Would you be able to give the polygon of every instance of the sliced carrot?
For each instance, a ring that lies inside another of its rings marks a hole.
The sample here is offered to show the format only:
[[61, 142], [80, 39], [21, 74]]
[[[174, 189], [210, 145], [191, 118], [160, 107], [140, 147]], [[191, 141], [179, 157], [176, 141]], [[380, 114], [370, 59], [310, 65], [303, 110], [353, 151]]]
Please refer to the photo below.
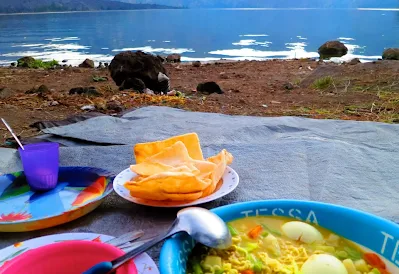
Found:
[[250, 270], [245, 270], [240, 273], [242, 274], [255, 274], [254, 271]]
[[386, 269], [386, 265], [385, 264], [377, 254], [371, 253], [365, 253], [364, 256], [365, 261], [373, 267], [374, 267], [380, 270], [382, 269], [384, 270]]
[[248, 235], [251, 239], [255, 239], [258, 238], [261, 233], [263, 229], [261, 225], [258, 225], [249, 232]]
[[377, 269], [379, 270], [381, 274], [392, 274], [390, 272], [385, 269]]

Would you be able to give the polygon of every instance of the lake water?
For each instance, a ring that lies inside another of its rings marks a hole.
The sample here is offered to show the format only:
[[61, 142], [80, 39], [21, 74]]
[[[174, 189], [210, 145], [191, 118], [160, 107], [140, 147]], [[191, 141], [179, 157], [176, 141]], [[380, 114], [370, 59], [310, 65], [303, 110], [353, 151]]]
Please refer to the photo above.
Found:
[[123, 11], [5, 15], [0, 15], [0, 64], [8, 64], [22, 56], [28, 55], [45, 60], [55, 59], [59, 61], [66, 59], [71, 64], [78, 64], [87, 57], [98, 61], [109, 62], [117, 52], [125, 50], [138, 50], [165, 55], [177, 52], [183, 56], [182, 61], [203, 60], [217, 60], [221, 58], [237, 60], [252, 59], [318, 57], [317, 48], [327, 40], [340, 40], [348, 46], [350, 52], [342, 60], [348, 60], [357, 57], [366, 61], [380, 58], [385, 47], [399, 47], [399, 10], [327, 10], [309, 9], [303, 10], [231, 9], [229, 10], [165, 10]]

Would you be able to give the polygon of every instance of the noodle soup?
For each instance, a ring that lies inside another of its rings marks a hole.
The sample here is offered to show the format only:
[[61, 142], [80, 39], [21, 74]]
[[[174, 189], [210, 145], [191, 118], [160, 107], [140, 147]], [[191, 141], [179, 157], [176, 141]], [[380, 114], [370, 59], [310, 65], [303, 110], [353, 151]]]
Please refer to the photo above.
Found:
[[386, 262], [375, 253], [369, 252], [350, 241], [324, 228], [286, 217], [258, 216], [242, 218], [227, 223], [233, 238], [233, 246], [226, 250], [211, 249], [201, 245], [197, 244], [192, 251], [187, 264], [187, 274], [193, 274], [278, 274], [282, 273], [287, 274], [391, 274]]

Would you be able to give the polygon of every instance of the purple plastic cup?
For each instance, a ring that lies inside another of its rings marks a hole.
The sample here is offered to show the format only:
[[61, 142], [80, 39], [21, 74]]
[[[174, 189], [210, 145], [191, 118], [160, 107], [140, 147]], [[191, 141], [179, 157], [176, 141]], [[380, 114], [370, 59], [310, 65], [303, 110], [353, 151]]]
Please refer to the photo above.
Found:
[[47, 191], [55, 188], [57, 184], [58, 179], [59, 163], [59, 143], [38, 143], [36, 144], [23, 145], [26, 150], [18, 149], [21, 157], [25, 175], [28, 183], [32, 190], [39, 191]]

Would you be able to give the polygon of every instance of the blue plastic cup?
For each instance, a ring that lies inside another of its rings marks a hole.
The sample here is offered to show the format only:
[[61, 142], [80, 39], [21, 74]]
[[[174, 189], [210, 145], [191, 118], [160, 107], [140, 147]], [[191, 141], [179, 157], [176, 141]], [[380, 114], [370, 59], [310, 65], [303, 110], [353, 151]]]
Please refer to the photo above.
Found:
[[59, 143], [38, 143], [34, 144], [25, 145], [23, 150], [20, 148], [18, 149], [20, 154], [24, 170], [25, 175], [28, 183], [32, 190], [39, 191], [47, 191], [55, 188], [57, 184], [58, 180], [59, 162]]

